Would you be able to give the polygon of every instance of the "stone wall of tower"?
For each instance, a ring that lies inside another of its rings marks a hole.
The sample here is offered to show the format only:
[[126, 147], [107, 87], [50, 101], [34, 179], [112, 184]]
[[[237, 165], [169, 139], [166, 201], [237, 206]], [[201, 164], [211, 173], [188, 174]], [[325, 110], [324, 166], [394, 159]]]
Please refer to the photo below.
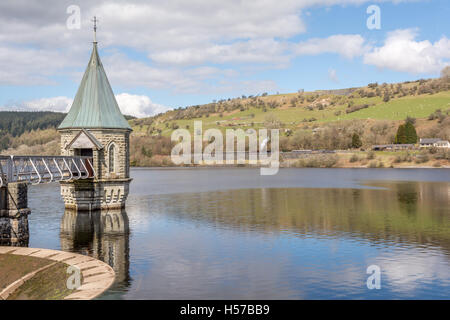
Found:
[[[94, 155], [94, 161], [97, 165], [98, 179], [124, 179], [129, 178], [129, 165], [130, 167], [129, 158], [130, 153], [129, 146], [129, 137], [130, 131], [126, 130], [112, 129], [104, 129], [100, 130], [89, 130], [101, 143], [105, 148], [97, 153], [97, 160]], [[111, 173], [109, 169], [109, 152], [111, 144], [115, 144], [115, 170]]]
[[61, 194], [65, 204], [65, 208], [74, 210], [85, 211], [109, 209], [119, 209], [124, 208], [129, 192], [130, 179], [111, 179], [109, 180], [92, 181], [86, 180], [77, 180], [65, 182], [60, 182], [61, 188]]
[[74, 138], [79, 131], [79, 130], [72, 129], [74, 130], [69, 129], [65, 130], [61, 130], [59, 131], [61, 140], [60, 147], [61, 145], [61, 153], [59, 153], [63, 156], [72, 156], [74, 152], [72, 151], [74, 150], [67, 150], [66, 147]]
[[[97, 174], [96, 180], [109, 179], [125, 179], [129, 178], [130, 158], [129, 138], [130, 132], [129, 130], [117, 129], [89, 129], [89, 132], [105, 147], [101, 150], [94, 150], [93, 155], [93, 162], [94, 168]], [[66, 130], [61, 130], [61, 155], [71, 156], [75, 154], [73, 149], [66, 149], [66, 147], [75, 137], [79, 133], [80, 129], [68, 129]], [[115, 144], [115, 167], [112, 173], [109, 168], [109, 152], [111, 144]]]
[[[95, 179], [91, 180], [77, 180], [65, 182], [61, 182], [61, 192], [66, 208], [78, 210], [93, 210], [110, 208], [124, 208], [129, 191], [130, 161], [129, 136], [131, 131], [123, 129], [86, 129], [102, 144], [103, 149], [99, 150], [93, 149], [93, 164], [96, 175]], [[61, 137], [61, 155], [72, 156], [76, 153], [73, 148], [66, 149], [66, 147], [77, 135], [81, 129], [65, 129], [60, 131]], [[111, 144], [115, 145], [114, 166], [114, 170], [110, 173], [109, 166], [109, 152]]]

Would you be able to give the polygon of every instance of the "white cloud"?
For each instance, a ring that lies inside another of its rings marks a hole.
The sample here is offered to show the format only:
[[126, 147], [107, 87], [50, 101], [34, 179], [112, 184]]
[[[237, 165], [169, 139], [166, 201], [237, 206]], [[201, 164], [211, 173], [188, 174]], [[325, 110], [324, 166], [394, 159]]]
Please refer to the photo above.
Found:
[[339, 34], [324, 38], [315, 38], [299, 43], [295, 46], [294, 51], [297, 55], [316, 55], [324, 53], [335, 53], [341, 55], [346, 58], [351, 59], [355, 57], [360, 56], [369, 49], [365, 42], [364, 38], [358, 34], [351, 34], [349, 35]]
[[103, 60], [110, 82], [116, 84], [121, 84], [126, 87], [145, 87], [151, 89], [166, 89], [170, 88], [174, 93], [197, 93], [202, 92], [204, 85], [203, 80], [207, 79], [213, 76], [215, 77], [220, 74], [220, 69], [214, 68], [207, 68], [203, 67], [191, 69], [176, 68], [170, 67], [165, 68], [159, 67], [154, 67], [140, 61], [131, 60], [126, 56], [122, 54], [116, 54], [107, 57]]
[[[135, 116], [139, 118], [151, 116], [168, 110], [172, 108], [152, 102], [148, 96], [142, 95], [135, 95], [127, 93], [116, 94], [115, 97], [120, 109], [123, 114]], [[41, 111], [68, 112], [73, 102], [74, 99], [63, 96], [59, 96], [57, 97], [43, 98], [30, 100], [8, 106], [1, 107], [2, 110]]]
[[[281, 44], [283, 40], [302, 33], [306, 30], [301, 14], [305, 9], [314, 7], [352, 4], [357, 6], [370, 0], [267, 0], [263, 1], [241, 0], [178, 1], [180, 0], [158, 1], [130, 0], [126, 2], [120, 1], [102, 1], [80, 0], [76, 3], [81, 7], [81, 30], [67, 30], [66, 21], [70, 16], [66, 12], [68, 4], [60, 1], [41, 0], [39, 1], [0, 1], [0, 43], [32, 45], [47, 49], [71, 51], [86, 50], [84, 45], [91, 40], [92, 16], [96, 15], [100, 17], [98, 32], [98, 38], [102, 46], [114, 46], [129, 47], [161, 59], [165, 52], [174, 57], [179, 49], [181, 55], [185, 55], [187, 51], [207, 47], [209, 51], [222, 50], [228, 52], [236, 50], [247, 52], [253, 47], [258, 45], [258, 41]], [[234, 56], [241, 61], [239, 56], [229, 53], [229, 59]], [[261, 56], [255, 55], [256, 60], [261, 62]]]
[[208, 62], [217, 63], [226, 63], [230, 62], [241, 63], [270, 63], [275, 64], [277, 63], [284, 64], [288, 62], [289, 58], [286, 53], [287, 44], [273, 39], [261, 39], [259, 40], [251, 40], [244, 42], [241, 41], [230, 44], [215, 44], [205, 47], [193, 47], [184, 49], [167, 51], [151, 54], [150, 57], [154, 61], [165, 64], [194, 65]]
[[254, 94], [262, 92], [277, 88], [276, 84], [270, 80], [252, 80], [240, 79], [234, 70], [205, 66], [190, 68], [182, 68], [168, 67], [166, 68], [150, 66], [143, 62], [131, 60], [123, 54], [115, 54], [105, 58], [103, 62], [109, 78], [112, 83], [119, 83], [129, 88], [137, 86], [155, 89], [163, 89], [170, 88], [174, 93], [191, 94], [202, 94], [206, 92], [209, 94], [233, 94], [240, 95], [243, 93], [250, 93]]
[[413, 29], [406, 29], [402, 30], [397, 30], [389, 33], [385, 41], [383, 46], [374, 48], [371, 52], [366, 53], [364, 57], [364, 62], [379, 67], [403, 72], [416, 73], [432, 73], [439, 72], [444, 66], [449, 64], [450, 54], [450, 40], [444, 36], [440, 40], [433, 43], [427, 40], [421, 41], [416, 41], [417, 34], [417, 30]]
[[[51, 76], [62, 75], [68, 71], [68, 67], [81, 67], [82, 65], [80, 58], [70, 53], [62, 54], [54, 50], [34, 48], [27, 48], [15, 46], [7, 46], [0, 44], [0, 85], [51, 85], [56, 83]], [[84, 60], [83, 64], [87, 63]]]
[[[389, 32], [383, 46], [375, 46], [371, 45], [360, 35], [345, 35], [341, 34], [335, 35], [325, 38], [315, 38], [296, 44], [293, 50], [296, 55], [316, 55], [326, 53], [331, 53], [338, 54], [349, 59], [362, 56], [365, 64], [374, 65], [378, 67], [398, 71], [418, 74], [421, 73], [437, 73], [450, 63], [450, 39], [444, 36], [440, 40], [433, 43], [428, 40], [420, 41], [415, 40], [418, 34], [417, 29], [403, 29]], [[336, 76], [329, 73], [329, 78], [332, 79]]]
[[37, 99], [26, 101], [22, 104], [24, 109], [28, 109], [40, 111], [49, 111], [64, 112], [68, 112], [72, 104], [73, 100], [67, 97], [59, 96], [60, 97], [45, 98]]
[[336, 70], [331, 68], [331, 69], [328, 70], [328, 76], [331, 81], [337, 83], [339, 83], [339, 78], [338, 78]]
[[163, 105], [152, 102], [148, 96], [142, 95], [134, 95], [126, 93], [122, 93], [115, 96], [121, 111], [123, 114], [135, 116], [139, 118], [151, 116], [168, 110], [172, 108]]
[[[82, 71], [89, 56], [93, 15], [99, 16], [98, 38], [101, 49], [114, 49], [116, 53], [109, 56], [102, 55], [106, 70], [113, 86], [129, 87], [138, 86], [153, 89], [171, 90], [175, 93], [207, 93], [223, 92], [224, 88], [229, 88], [243, 95], [245, 88], [273, 88], [277, 85], [266, 79], [249, 81], [238, 71], [286, 67], [295, 55], [311, 55], [323, 53], [335, 53], [349, 59], [363, 55], [366, 51], [364, 40], [360, 35], [336, 35], [322, 39], [311, 39], [298, 44], [293, 44], [291, 38], [306, 31], [302, 13], [312, 8], [339, 5], [360, 5], [370, 0], [236, 0], [182, 1], [178, 0], [158, 1], [131, 0], [126, 2], [120, 1], [105, 1], [77, 0], [81, 10], [81, 30], [68, 30], [66, 26], [68, 4], [63, 1], [41, 0], [37, 1], [0, 1], [0, 85], [53, 85], [60, 79]], [[130, 48], [147, 59], [134, 60], [125, 56], [123, 48]], [[448, 45], [445, 39], [441, 43], [433, 44], [434, 52], [447, 50]], [[227, 64], [227, 69], [206, 66], [210, 64]]]

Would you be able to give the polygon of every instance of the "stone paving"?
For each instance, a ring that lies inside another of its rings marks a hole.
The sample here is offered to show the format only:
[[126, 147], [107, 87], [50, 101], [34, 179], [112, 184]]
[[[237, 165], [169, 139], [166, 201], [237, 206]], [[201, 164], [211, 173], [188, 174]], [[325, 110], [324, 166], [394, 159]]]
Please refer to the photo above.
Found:
[[[81, 285], [72, 293], [64, 298], [66, 300], [89, 300], [97, 297], [108, 289], [113, 283], [115, 279], [115, 272], [109, 265], [101, 261], [88, 256], [55, 250], [34, 248], [14, 247], [4, 247], [0, 246], [0, 254], [6, 254], [23, 255], [47, 259], [55, 262], [61, 262], [79, 268], [83, 277]], [[11, 284], [0, 293], [0, 300], [5, 299], [25, 282], [33, 277], [37, 273], [49, 266], [45, 267], [34, 271], [24, 276], [20, 279]]]

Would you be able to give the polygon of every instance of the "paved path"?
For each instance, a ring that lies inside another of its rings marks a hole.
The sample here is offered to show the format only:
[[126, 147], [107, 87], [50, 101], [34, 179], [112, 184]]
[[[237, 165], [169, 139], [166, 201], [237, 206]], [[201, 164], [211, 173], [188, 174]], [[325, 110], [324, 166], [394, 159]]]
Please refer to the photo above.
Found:
[[[81, 285], [78, 289], [63, 299], [68, 300], [89, 300], [98, 296], [107, 290], [113, 283], [115, 279], [115, 272], [110, 266], [103, 262], [88, 256], [56, 250], [35, 248], [15, 247], [8, 247], [0, 246], [0, 254], [10, 254], [28, 256], [47, 259], [56, 262], [61, 262], [79, 268], [83, 277]], [[5, 299], [14, 291], [27, 280], [31, 278], [38, 272], [43, 270], [36, 270], [11, 284], [0, 293], [0, 300]]]

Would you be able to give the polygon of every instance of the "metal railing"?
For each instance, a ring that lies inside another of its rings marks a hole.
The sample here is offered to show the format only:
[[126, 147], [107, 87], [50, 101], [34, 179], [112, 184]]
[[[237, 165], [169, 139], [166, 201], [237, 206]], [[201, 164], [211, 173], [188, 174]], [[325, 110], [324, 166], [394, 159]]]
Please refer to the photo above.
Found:
[[33, 184], [47, 183], [57, 181], [65, 181], [92, 178], [96, 176], [92, 161], [92, 157], [74, 156], [0, 156], [0, 187], [4, 186], [11, 182], [25, 182]]

